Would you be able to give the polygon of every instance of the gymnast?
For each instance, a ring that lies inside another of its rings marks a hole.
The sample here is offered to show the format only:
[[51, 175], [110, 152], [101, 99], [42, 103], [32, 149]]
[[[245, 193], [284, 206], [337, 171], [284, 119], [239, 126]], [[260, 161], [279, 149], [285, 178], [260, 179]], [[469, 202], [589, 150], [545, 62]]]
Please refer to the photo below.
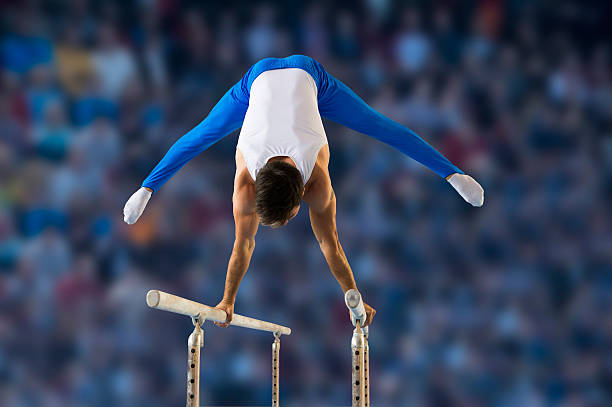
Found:
[[[331, 271], [344, 292], [357, 288], [353, 274], [339, 240], [336, 225], [336, 201], [328, 169], [330, 152], [321, 116], [386, 143], [426, 166], [443, 178], [472, 206], [482, 206], [485, 197], [482, 187], [411, 130], [375, 111], [348, 87], [325, 71], [321, 64], [308, 56], [294, 55], [286, 58], [266, 58], [254, 64], [239, 82], [229, 89], [204, 120], [178, 140], [129, 199], [124, 208], [124, 221], [130, 225], [136, 222], [153, 194], [188, 161], [224, 137], [241, 127], [235, 156], [236, 164], [233, 198], [233, 213], [235, 221], [235, 240], [228, 266], [223, 300], [216, 306], [228, 315], [225, 327], [232, 320], [235, 300], [240, 283], [247, 270], [255, 245], [255, 237], [259, 224], [276, 228], [287, 224], [299, 212], [301, 200], [308, 204], [312, 229]], [[365, 303], [367, 317], [364, 327], [370, 324], [376, 311]]]

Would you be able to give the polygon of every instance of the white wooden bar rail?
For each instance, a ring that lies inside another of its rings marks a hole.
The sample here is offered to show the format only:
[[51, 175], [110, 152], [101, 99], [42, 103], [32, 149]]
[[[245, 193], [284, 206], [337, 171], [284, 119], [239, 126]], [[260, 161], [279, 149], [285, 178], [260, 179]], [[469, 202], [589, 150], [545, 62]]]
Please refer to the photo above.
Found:
[[[201, 319], [224, 323], [226, 319], [226, 313], [221, 310], [193, 301], [158, 290], [150, 290], [147, 294], [146, 299], [148, 306], [152, 308], [176, 313]], [[277, 332], [283, 335], [287, 335], [291, 334], [291, 329], [287, 327], [236, 314], [234, 314], [233, 319], [230, 325], [243, 327], [256, 330], [272, 332]]]

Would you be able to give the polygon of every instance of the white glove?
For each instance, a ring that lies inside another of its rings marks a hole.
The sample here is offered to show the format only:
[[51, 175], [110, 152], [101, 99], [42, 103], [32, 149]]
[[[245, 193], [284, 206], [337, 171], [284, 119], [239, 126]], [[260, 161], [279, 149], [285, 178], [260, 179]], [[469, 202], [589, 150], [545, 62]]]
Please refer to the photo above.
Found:
[[471, 176], [457, 173], [452, 175], [448, 180], [448, 181], [452, 186], [461, 196], [464, 200], [474, 206], [479, 207], [483, 205], [484, 201], [484, 191], [480, 184], [474, 180]]
[[149, 200], [152, 195], [152, 193], [142, 186], [141, 188], [134, 193], [128, 200], [125, 205], [124, 210], [124, 221], [128, 224], [134, 224], [139, 218], [142, 214]]

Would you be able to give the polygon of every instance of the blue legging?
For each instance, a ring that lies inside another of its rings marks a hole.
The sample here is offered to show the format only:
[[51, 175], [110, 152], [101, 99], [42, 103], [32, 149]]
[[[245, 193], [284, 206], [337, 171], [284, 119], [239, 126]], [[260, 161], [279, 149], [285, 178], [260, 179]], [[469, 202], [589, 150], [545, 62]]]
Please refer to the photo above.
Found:
[[374, 110], [347, 86], [326, 72], [319, 62], [312, 58], [301, 55], [294, 55], [284, 58], [266, 58], [253, 65], [239, 82], [234, 85], [219, 101], [204, 120], [175, 142], [163, 158], [144, 181], [142, 185], [156, 191], [186, 163], [194, 157], [233, 131], [241, 127], [248, 107], [250, 90], [253, 81], [262, 73], [269, 70], [289, 68], [301, 68], [312, 76], [317, 86], [319, 113], [324, 117], [390, 145], [429, 168], [442, 177], [463, 172], [411, 130]]

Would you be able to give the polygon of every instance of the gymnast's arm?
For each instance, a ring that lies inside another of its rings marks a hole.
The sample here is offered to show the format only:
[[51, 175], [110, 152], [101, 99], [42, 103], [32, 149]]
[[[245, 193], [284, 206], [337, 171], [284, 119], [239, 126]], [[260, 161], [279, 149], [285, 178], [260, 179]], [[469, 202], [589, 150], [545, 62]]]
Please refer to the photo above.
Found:
[[[310, 219], [312, 228], [321, 250], [329, 266], [332, 273], [337, 280], [344, 293], [350, 289], [357, 289], [354, 276], [339, 240], [336, 225], [336, 198], [327, 173], [326, 177], [319, 177], [309, 189], [308, 193], [304, 196], [304, 200], [308, 203]], [[376, 312], [373, 308], [364, 303], [366, 310], [367, 318], [364, 326], [369, 325]]]
[[484, 198], [484, 192], [481, 186], [471, 177], [465, 174], [445, 157], [411, 130], [376, 111], [366, 103], [346, 85], [326, 72], [317, 62], [317, 74], [319, 78], [318, 100], [320, 115], [352, 129], [370, 136], [391, 146], [426, 166], [449, 182], [465, 200], [474, 206], [482, 206]]
[[143, 182], [141, 188], [132, 195], [124, 207], [124, 219], [126, 223], [131, 224], [135, 223], [142, 213], [153, 192], [157, 190], [183, 166], [190, 160], [230, 133], [239, 128], [242, 124], [248, 105], [248, 93], [245, 89], [247, 79], [243, 78], [226, 93], [213, 108], [205, 119], [178, 140], [174, 144], [162, 159]]
[[336, 201], [334, 193], [330, 186], [329, 190], [322, 191], [327, 197], [326, 202], [319, 202], [323, 199], [308, 199], [310, 220], [313, 231], [322, 252], [329, 266], [332, 273], [337, 280], [344, 293], [351, 289], [357, 289], [353, 274], [345, 254], [339, 240], [336, 225]]
[[215, 307], [225, 311], [228, 317], [225, 323], [217, 324], [219, 326], [226, 327], [232, 321], [234, 305], [239, 287], [244, 276], [248, 268], [255, 246], [255, 236], [257, 232], [259, 223], [259, 218], [255, 210], [255, 196], [254, 185], [246, 179], [249, 175], [246, 171], [241, 174], [237, 174], [235, 183], [233, 199], [233, 212], [235, 223], [235, 239], [232, 251], [228, 265], [223, 300]]

